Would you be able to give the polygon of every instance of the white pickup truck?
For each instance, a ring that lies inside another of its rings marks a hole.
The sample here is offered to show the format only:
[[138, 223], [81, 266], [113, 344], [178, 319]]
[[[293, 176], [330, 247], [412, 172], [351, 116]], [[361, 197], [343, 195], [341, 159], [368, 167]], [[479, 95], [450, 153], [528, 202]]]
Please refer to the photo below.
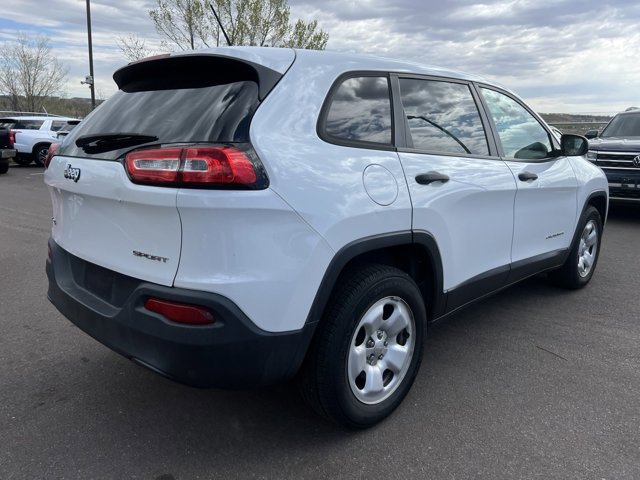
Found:
[[7, 116], [0, 118], [0, 126], [9, 129], [9, 137], [11, 146], [16, 150], [16, 155], [14, 161], [20, 165], [27, 165], [34, 161], [37, 165], [42, 166], [47, 155], [50, 144], [57, 141], [57, 131], [63, 128], [70, 122], [77, 123], [77, 119], [69, 117], [37, 115], [24, 116], [20, 115], [14, 116]]

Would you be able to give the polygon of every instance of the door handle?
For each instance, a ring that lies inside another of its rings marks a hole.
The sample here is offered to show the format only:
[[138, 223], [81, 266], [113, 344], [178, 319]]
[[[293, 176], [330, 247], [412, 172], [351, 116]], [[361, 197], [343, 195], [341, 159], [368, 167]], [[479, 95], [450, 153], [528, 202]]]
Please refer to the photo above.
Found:
[[445, 183], [451, 179], [447, 175], [434, 171], [430, 171], [430, 172], [419, 174], [415, 176], [416, 183], [423, 185], [427, 185], [434, 182], [440, 182]]
[[537, 180], [538, 176], [534, 173], [529, 172], [525, 171], [518, 174], [518, 178], [522, 181], [524, 182]]

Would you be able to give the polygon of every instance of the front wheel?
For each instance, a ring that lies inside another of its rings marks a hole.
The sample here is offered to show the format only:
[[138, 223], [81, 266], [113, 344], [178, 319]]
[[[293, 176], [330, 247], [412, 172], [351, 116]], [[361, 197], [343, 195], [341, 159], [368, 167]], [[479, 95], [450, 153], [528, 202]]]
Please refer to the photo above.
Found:
[[568, 257], [563, 266], [556, 270], [549, 273], [549, 277], [553, 283], [565, 288], [572, 289], [576, 289], [581, 288], [589, 282], [595, 270], [600, 251], [600, 247], [603, 230], [602, 220], [599, 212], [595, 207], [589, 206], [583, 214], [578, 225], [578, 235], [574, 240]]
[[389, 266], [371, 265], [360, 269], [345, 277], [338, 285], [330, 301], [300, 376], [300, 384], [303, 395], [317, 412], [336, 422], [350, 427], [365, 428], [383, 420], [399, 405], [408, 392], [418, 371], [422, 355], [426, 315], [424, 302], [418, 286], [405, 272]]

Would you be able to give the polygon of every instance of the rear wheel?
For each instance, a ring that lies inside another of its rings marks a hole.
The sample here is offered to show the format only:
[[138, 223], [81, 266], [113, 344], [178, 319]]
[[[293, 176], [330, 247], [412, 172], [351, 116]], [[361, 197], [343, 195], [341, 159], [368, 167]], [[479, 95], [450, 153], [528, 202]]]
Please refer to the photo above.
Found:
[[574, 240], [568, 257], [563, 266], [556, 270], [549, 273], [549, 278], [556, 284], [564, 288], [575, 289], [585, 286], [590, 280], [594, 273], [599, 255], [603, 228], [601, 218], [597, 209], [590, 205], [585, 211], [582, 216], [578, 226], [578, 235]]
[[421, 361], [426, 314], [422, 296], [415, 282], [403, 271], [389, 266], [371, 265], [350, 274], [339, 283], [332, 297], [300, 376], [301, 392], [317, 412], [336, 422], [350, 427], [363, 428], [373, 425], [388, 416], [401, 402], [408, 392], [415, 378]]
[[0, 163], [0, 174], [5, 174], [8, 172], [9, 166], [9, 162], [7, 161], [8, 162]]
[[33, 152], [33, 159], [36, 165], [40, 166], [44, 166], [46, 158], [48, 153], [49, 147], [48, 145], [40, 145], [35, 148]]

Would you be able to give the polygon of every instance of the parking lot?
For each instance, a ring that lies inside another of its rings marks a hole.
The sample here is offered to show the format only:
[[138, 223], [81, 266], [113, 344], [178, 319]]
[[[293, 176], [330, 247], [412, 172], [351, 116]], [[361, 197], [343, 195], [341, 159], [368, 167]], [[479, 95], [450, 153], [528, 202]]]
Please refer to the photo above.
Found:
[[569, 479], [640, 479], [640, 207], [612, 205], [596, 273], [588, 288], [570, 293], [549, 286], [543, 276], [535, 277], [472, 306], [429, 330], [422, 369], [409, 396], [391, 417], [371, 430], [352, 432], [330, 425], [309, 411], [292, 385], [254, 391], [199, 390], [179, 385], [147, 371], [100, 345], [63, 318], [46, 299], [45, 263], [51, 206], [40, 167], [13, 167], [0, 181], [0, 479], [141, 479], [172, 480], [222, 478], [292, 478]]

